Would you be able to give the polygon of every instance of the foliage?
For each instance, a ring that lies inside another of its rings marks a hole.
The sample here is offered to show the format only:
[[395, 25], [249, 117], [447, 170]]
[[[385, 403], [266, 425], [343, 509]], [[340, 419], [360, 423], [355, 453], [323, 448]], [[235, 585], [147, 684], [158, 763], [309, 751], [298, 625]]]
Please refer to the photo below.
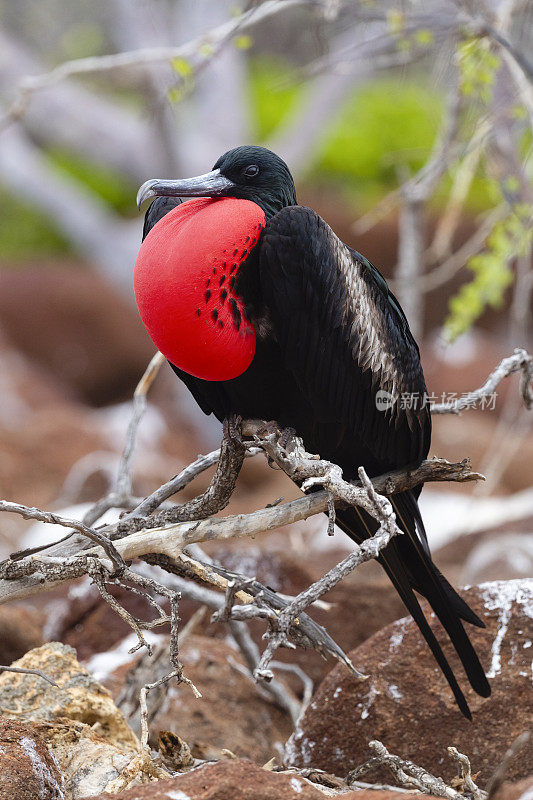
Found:
[[131, 214], [134, 209], [133, 200], [137, 187], [120, 174], [98, 163], [75, 156], [65, 149], [54, 148], [47, 151], [53, 165], [91, 190], [107, 204], [110, 208], [118, 213], [126, 215]]
[[421, 168], [427, 159], [440, 124], [443, 111], [443, 103], [440, 95], [425, 88], [414, 82], [399, 80], [383, 79], [366, 85], [352, 96], [336, 118], [331, 121], [317, 164], [318, 168], [326, 174], [377, 184], [385, 191], [397, 185], [399, 172], [408, 174]]
[[269, 58], [255, 58], [249, 60], [249, 101], [252, 112], [252, 119], [254, 134], [257, 141], [263, 142], [269, 139], [280, 125], [285, 121], [296, 106], [297, 102], [302, 99], [304, 90], [303, 86], [290, 80], [290, 72], [287, 66], [279, 59], [274, 60]]
[[0, 194], [0, 260], [12, 263], [22, 260], [45, 256], [58, 256], [67, 254], [70, 249], [66, 241], [60, 232], [45, 214], [37, 210], [30, 205], [20, 202], [2, 190]]
[[470, 328], [487, 307], [498, 308], [502, 306], [505, 290], [513, 281], [511, 266], [513, 260], [528, 253], [533, 241], [533, 208], [526, 204], [519, 204], [514, 207], [506, 218], [496, 224], [488, 238], [485, 251], [468, 259], [466, 266], [475, 274], [473, 280], [463, 286], [450, 302], [450, 312], [445, 324], [445, 331], [451, 342]]
[[[2, 211], [0, 218], [0, 257], [12, 263], [43, 256], [60, 256], [71, 252], [71, 248], [61, 232], [47, 216], [26, 203], [12, 197], [3, 190], [0, 194], [0, 204]], [[117, 213], [127, 215], [134, 210], [133, 199], [135, 195], [136, 187], [121, 175], [101, 165], [74, 155], [64, 149], [55, 148], [47, 152], [52, 165], [89, 188]]]
[[487, 105], [492, 99], [492, 89], [497, 71], [500, 65], [500, 59], [493, 51], [491, 42], [486, 37], [476, 38], [465, 39], [458, 47], [457, 51], [459, 68], [461, 79], [461, 90], [462, 94], [473, 99], [478, 99]]
[[[325, 125], [322, 145], [309, 170], [309, 178], [334, 180], [357, 187], [356, 198], [366, 206], [398, 184], [398, 171], [411, 172], [420, 168], [427, 158], [433, 144], [443, 114], [443, 101], [439, 93], [425, 88], [411, 79], [387, 79], [370, 82], [352, 94], [338, 114]], [[267, 141], [289, 116], [303, 96], [305, 90], [302, 85], [291, 81], [289, 68], [278, 60], [253, 59], [250, 70], [250, 92], [255, 121], [255, 134], [258, 141]]]

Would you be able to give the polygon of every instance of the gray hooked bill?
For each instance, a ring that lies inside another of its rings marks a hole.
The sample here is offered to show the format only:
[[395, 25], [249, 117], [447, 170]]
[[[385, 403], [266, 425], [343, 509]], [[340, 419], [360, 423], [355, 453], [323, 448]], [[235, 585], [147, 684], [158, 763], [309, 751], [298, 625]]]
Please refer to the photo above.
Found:
[[174, 180], [162, 179], [151, 179], [145, 182], [140, 188], [137, 195], [137, 203], [138, 209], [146, 199], [157, 196], [190, 197], [217, 197], [226, 196], [229, 190], [236, 185], [222, 174], [218, 168], [205, 174], [191, 178]]

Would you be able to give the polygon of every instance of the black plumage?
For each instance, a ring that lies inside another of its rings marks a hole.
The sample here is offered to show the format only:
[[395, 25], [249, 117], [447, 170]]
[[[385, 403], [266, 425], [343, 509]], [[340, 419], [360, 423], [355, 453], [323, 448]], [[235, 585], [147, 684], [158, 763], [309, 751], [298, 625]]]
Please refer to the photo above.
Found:
[[[241, 376], [228, 381], [204, 381], [173, 367], [206, 414], [214, 413], [221, 421], [230, 414], [277, 421], [280, 427], [293, 427], [303, 439], [307, 449], [341, 466], [345, 479], [355, 478], [361, 464], [371, 478], [390, 470], [420, 463], [428, 454], [432, 425], [427, 405], [422, 402], [426, 390], [419, 352], [401, 308], [381, 274], [367, 259], [341, 242], [324, 220], [312, 210], [298, 205], [290, 172], [282, 160], [262, 147], [242, 147], [225, 154], [207, 176], [182, 182], [149, 182], [139, 195], [160, 194], [147, 212], [144, 235], [167, 210], [168, 194], [230, 196], [252, 200], [263, 208], [267, 222], [257, 245], [239, 265], [234, 286], [256, 331], [257, 345], [253, 362]], [[491, 693], [487, 679], [460, 620], [483, 625], [433, 564], [417, 502], [422, 486], [392, 498], [403, 537], [396, 537], [382, 553], [379, 560], [420, 629], [450, 685], [462, 713], [470, 717], [468, 705], [454, 675], [423, 614], [415, 592], [426, 597], [456, 649], [472, 687], [484, 697]], [[361, 541], [376, 532], [377, 523], [362, 510], [350, 509], [337, 512], [337, 524], [355, 541]], [[397, 401], [385, 411], [377, 407], [376, 394], [386, 392]], [[401, 396], [417, 398], [417, 406], [401, 403]]]

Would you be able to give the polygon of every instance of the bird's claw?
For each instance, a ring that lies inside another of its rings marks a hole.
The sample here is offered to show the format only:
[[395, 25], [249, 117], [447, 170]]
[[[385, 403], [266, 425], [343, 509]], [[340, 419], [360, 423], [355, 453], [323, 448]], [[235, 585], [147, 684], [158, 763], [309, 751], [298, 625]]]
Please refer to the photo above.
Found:
[[280, 431], [278, 424], [275, 420], [271, 420], [265, 422], [257, 431], [257, 435], [261, 437], [272, 435], [279, 435]]
[[296, 431], [293, 427], [288, 427], [281, 429], [275, 419], [264, 423], [257, 431], [257, 435], [262, 436], [274, 435], [278, 437], [278, 442], [281, 447], [285, 449], [289, 443], [296, 435]]

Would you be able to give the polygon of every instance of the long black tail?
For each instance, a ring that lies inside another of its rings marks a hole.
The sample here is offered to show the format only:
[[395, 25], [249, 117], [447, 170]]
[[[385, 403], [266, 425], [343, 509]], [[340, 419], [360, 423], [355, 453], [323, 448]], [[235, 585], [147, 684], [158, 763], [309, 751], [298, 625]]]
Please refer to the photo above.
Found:
[[[441, 574], [432, 561], [416, 498], [410, 490], [393, 496], [391, 500], [396, 513], [397, 524], [405, 535], [395, 537], [380, 555], [379, 560], [408, 610], [413, 617], [451, 688], [457, 703], [464, 716], [471, 720], [471, 712], [452, 670], [434, 634], [425, 617], [415, 594], [415, 590], [425, 597], [448, 635], [460, 659], [472, 688], [484, 698], [490, 695], [490, 687], [477, 655], [462, 625], [461, 619], [482, 628], [484, 624]], [[360, 542], [374, 534], [377, 529], [377, 522], [362, 509], [338, 510], [336, 523], [353, 541]]]

